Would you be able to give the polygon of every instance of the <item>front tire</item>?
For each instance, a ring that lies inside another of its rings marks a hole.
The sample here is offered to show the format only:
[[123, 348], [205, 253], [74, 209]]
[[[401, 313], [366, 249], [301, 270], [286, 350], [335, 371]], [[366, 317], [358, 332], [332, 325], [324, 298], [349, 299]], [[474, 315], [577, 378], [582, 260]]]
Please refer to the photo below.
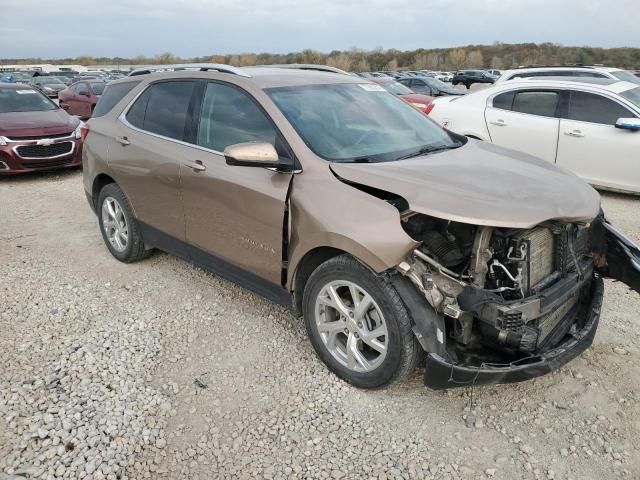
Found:
[[114, 182], [103, 187], [99, 194], [97, 208], [99, 224], [103, 239], [111, 254], [117, 259], [125, 263], [131, 263], [144, 259], [150, 254], [149, 250], [145, 249], [139, 225], [132, 212], [131, 207], [124, 193]]
[[422, 352], [419, 344], [412, 331], [410, 317], [396, 290], [385, 277], [377, 275], [349, 255], [342, 255], [329, 260], [318, 267], [313, 273], [306, 284], [303, 299], [303, 310], [306, 328], [311, 342], [317, 354], [330, 370], [344, 380], [360, 388], [380, 388], [404, 379], [414, 371]]

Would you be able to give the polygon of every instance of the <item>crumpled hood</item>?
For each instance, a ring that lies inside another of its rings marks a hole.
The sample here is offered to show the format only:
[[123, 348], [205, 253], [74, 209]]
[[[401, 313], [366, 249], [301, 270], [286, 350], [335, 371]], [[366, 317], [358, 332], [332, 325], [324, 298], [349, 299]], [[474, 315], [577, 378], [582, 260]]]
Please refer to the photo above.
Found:
[[0, 136], [23, 136], [54, 135], [71, 132], [77, 127], [80, 122], [76, 117], [72, 117], [68, 113], [61, 109], [33, 112], [16, 112], [0, 113]]
[[547, 220], [590, 221], [600, 212], [600, 196], [594, 189], [572, 173], [532, 156], [471, 139], [464, 147], [400, 161], [368, 164], [332, 163], [331, 168], [338, 177], [348, 181], [373, 187], [399, 195], [407, 201], [412, 211], [444, 219], [471, 224], [513, 228], [529, 228]]

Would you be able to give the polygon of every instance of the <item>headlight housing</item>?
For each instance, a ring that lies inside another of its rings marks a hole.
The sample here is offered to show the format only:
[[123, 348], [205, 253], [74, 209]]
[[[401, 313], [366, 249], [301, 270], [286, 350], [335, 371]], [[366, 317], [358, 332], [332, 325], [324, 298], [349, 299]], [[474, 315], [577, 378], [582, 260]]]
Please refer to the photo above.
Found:
[[0, 146], [6, 146], [8, 143], [8, 141], [6, 137], [0, 136]]
[[82, 134], [81, 130], [84, 125], [84, 122], [80, 122], [73, 132], [75, 139], [80, 139], [82, 135]]

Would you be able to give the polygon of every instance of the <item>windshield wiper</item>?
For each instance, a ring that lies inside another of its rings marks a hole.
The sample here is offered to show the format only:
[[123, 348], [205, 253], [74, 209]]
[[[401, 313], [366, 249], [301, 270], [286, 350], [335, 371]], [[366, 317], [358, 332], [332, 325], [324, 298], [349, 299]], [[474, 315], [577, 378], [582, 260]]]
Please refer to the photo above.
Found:
[[429, 154], [440, 151], [458, 148], [463, 144], [457, 142], [450, 145], [446, 145], [442, 144], [425, 146], [416, 151], [412, 152], [412, 153], [405, 156], [400, 157], [396, 160], [402, 160]]

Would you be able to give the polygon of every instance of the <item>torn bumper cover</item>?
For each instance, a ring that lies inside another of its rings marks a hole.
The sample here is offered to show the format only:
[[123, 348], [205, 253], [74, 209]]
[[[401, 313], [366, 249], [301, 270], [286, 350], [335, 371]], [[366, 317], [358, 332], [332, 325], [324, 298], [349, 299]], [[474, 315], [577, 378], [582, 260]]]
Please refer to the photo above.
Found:
[[439, 354], [429, 353], [426, 360], [425, 385], [433, 389], [444, 389], [468, 386], [519, 382], [543, 375], [557, 369], [582, 353], [592, 344], [597, 328], [599, 320], [604, 288], [602, 278], [595, 274], [591, 286], [591, 304], [582, 312], [588, 316], [581, 329], [562, 343], [546, 351], [509, 364], [499, 364], [461, 365], [452, 363]]

